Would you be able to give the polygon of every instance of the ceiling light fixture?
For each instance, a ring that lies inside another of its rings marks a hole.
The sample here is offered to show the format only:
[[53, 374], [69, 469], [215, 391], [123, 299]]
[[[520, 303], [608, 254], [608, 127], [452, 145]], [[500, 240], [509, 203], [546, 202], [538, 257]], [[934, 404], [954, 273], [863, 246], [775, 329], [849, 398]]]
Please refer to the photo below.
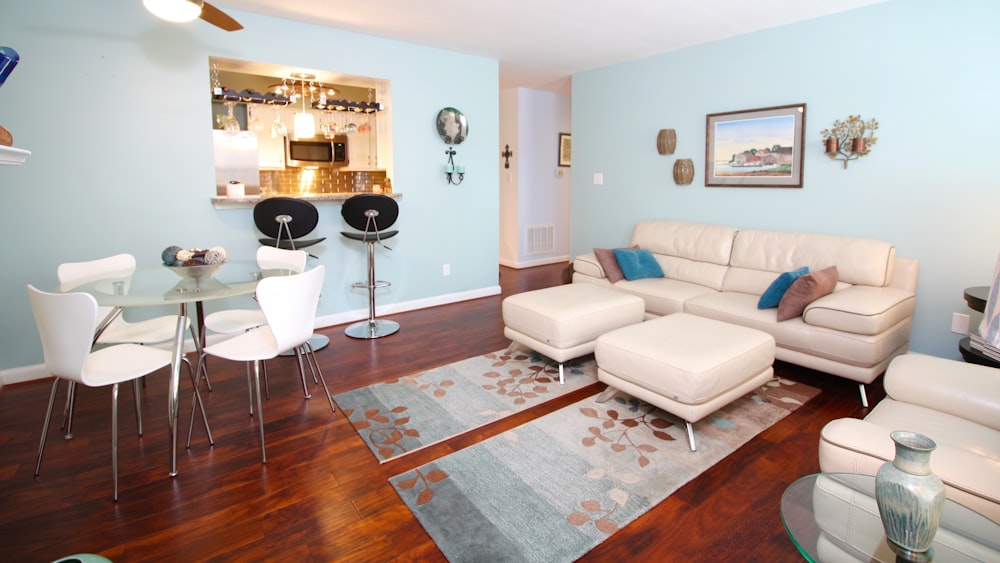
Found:
[[189, 22], [199, 17], [202, 11], [204, 0], [143, 0], [144, 7], [150, 12], [162, 19], [173, 22]]
[[[306, 88], [307, 86], [306, 81], [315, 79], [315, 75], [302, 73], [293, 73], [292, 77], [300, 80], [301, 86], [302, 112], [294, 114], [293, 124], [295, 137], [299, 139], [315, 137], [316, 132], [314, 116], [307, 109], [305, 103]], [[310, 90], [310, 97], [313, 95]]]

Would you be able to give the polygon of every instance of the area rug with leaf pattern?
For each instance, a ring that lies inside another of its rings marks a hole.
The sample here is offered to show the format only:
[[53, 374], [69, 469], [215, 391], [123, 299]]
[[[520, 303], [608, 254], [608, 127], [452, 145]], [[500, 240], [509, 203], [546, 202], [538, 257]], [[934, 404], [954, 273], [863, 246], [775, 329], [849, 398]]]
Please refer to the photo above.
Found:
[[532, 561], [552, 563], [577, 559], [702, 472], [818, 394], [818, 389], [777, 377], [756, 391], [739, 399], [694, 425], [697, 451], [689, 450], [684, 421], [620, 392], [604, 403], [596, 402], [597, 395], [558, 410], [509, 431], [391, 478], [390, 482], [449, 561]]
[[357, 389], [333, 396], [335, 401], [361, 437], [381, 463], [429, 446], [596, 382], [596, 364], [592, 354], [564, 364], [564, 384], [559, 384], [558, 363], [516, 344], [509, 349], [471, 358], [408, 376]]

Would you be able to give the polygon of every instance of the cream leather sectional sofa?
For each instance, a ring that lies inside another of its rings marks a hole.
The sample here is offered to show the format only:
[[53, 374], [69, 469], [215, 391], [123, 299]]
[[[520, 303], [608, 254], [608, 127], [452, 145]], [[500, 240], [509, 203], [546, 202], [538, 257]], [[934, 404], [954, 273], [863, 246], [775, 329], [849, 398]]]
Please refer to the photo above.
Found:
[[[891, 359], [907, 351], [914, 308], [918, 265], [916, 260], [897, 257], [893, 244], [871, 239], [807, 233], [758, 230], [669, 220], [653, 220], [636, 223], [629, 244], [650, 251], [663, 270], [665, 277], [618, 281], [611, 285], [594, 252], [578, 256], [573, 261], [573, 282], [611, 286], [644, 299], [647, 319], [682, 312], [761, 330], [772, 335], [776, 342], [776, 359], [858, 381], [863, 405], [868, 406], [864, 385], [882, 375]], [[810, 303], [800, 317], [778, 322], [775, 309], [757, 309], [759, 298], [780, 274], [805, 266], [813, 272], [836, 265], [839, 277], [834, 292]]]

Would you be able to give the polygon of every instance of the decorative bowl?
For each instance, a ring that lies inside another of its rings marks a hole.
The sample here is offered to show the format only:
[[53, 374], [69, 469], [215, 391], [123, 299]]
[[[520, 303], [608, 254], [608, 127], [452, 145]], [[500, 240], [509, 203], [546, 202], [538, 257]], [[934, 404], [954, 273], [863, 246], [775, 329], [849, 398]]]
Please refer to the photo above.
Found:
[[164, 266], [183, 278], [189, 278], [198, 279], [211, 277], [226, 262], [222, 262], [214, 264], [197, 265], [189, 266]]

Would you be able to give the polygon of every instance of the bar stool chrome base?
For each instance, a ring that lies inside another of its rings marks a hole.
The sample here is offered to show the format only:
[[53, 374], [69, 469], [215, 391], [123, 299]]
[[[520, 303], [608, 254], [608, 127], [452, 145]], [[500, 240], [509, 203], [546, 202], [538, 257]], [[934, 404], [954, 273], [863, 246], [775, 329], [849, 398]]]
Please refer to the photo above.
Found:
[[349, 326], [345, 330], [346, 335], [353, 338], [364, 339], [374, 339], [379, 338], [393, 334], [398, 331], [400, 327], [399, 323], [390, 320], [372, 319], [361, 321]]
[[[329, 339], [327, 336], [320, 334], [316, 334], [308, 340], [309, 342], [314, 352], [317, 351], [329, 345]], [[294, 350], [290, 350], [279, 354], [279, 355], [284, 357], [289, 356], [295, 356]]]
[[344, 330], [347, 336], [360, 339], [376, 339], [396, 333], [401, 326], [396, 322], [376, 319], [375, 290], [392, 286], [389, 282], [377, 280], [375, 274], [375, 264], [374, 245], [379, 244], [388, 249], [382, 241], [397, 236], [398, 230], [385, 230], [394, 224], [398, 216], [398, 206], [392, 198], [379, 194], [360, 194], [350, 198], [344, 202], [341, 212], [344, 219], [352, 227], [361, 232], [340, 232], [346, 238], [365, 243], [367, 247], [367, 281], [353, 283], [351, 288], [367, 290], [369, 310], [367, 319], [349, 326]]

